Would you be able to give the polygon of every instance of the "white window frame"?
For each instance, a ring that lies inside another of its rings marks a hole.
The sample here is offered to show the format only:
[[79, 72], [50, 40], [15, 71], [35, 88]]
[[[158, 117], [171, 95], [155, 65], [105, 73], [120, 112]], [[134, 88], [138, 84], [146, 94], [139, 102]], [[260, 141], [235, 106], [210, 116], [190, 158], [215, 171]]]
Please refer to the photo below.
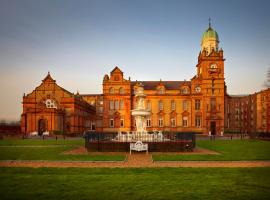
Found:
[[121, 118], [120, 121], [120, 126], [121, 128], [125, 127], [125, 123], [124, 118]]
[[115, 92], [113, 87], [111, 87], [110, 86], [109, 91], [110, 94], [114, 94]]
[[164, 126], [164, 122], [163, 117], [159, 117], [158, 122], [159, 127], [163, 127]]
[[119, 90], [119, 94], [124, 94], [125, 92], [124, 88], [122, 87], [120, 87]]
[[197, 128], [201, 127], [201, 117], [199, 116], [195, 116], [195, 125]]
[[109, 102], [109, 108], [110, 110], [114, 110], [114, 102], [115, 101], [111, 100]]
[[146, 121], [146, 125], [147, 127], [151, 127], [151, 117], [147, 117]]
[[151, 110], [152, 105], [151, 107], [151, 101], [147, 101], [147, 109], [150, 110]]
[[197, 99], [195, 99], [195, 110], [200, 110], [201, 106], [201, 100]]
[[185, 115], [182, 119], [182, 126], [184, 127], [188, 127], [188, 117], [186, 116]]
[[159, 105], [159, 111], [162, 111], [163, 109], [163, 104], [162, 100], [159, 100], [158, 107]]
[[172, 100], [171, 103], [171, 110], [174, 111], [176, 110], [176, 104], [175, 100]]
[[182, 107], [184, 111], [187, 110], [188, 110], [188, 101], [187, 100], [183, 100], [182, 105]]
[[124, 109], [124, 100], [121, 99], [119, 105], [119, 109], [122, 110]]
[[115, 103], [114, 107], [116, 111], [117, 110], [119, 109], [119, 104], [118, 100], [115, 100], [114, 104]]
[[177, 118], [173, 117], [171, 119], [171, 127], [176, 127], [176, 119]]
[[114, 128], [114, 119], [112, 117], [109, 121], [109, 124], [110, 128]]

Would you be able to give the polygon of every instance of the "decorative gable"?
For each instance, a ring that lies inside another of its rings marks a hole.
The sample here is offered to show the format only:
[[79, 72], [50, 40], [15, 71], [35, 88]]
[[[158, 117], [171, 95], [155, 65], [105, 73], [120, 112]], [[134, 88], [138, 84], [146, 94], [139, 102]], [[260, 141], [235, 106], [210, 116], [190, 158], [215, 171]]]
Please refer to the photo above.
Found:
[[123, 81], [123, 73], [118, 67], [117, 65], [111, 72], [110, 75], [111, 75], [110, 80], [115, 81]]

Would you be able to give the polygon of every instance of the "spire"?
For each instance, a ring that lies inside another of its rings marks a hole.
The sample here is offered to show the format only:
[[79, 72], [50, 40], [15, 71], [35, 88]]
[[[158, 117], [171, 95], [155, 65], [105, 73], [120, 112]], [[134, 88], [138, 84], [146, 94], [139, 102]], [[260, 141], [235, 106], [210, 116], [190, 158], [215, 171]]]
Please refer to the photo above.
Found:
[[209, 30], [211, 27], [211, 18], [209, 16]]

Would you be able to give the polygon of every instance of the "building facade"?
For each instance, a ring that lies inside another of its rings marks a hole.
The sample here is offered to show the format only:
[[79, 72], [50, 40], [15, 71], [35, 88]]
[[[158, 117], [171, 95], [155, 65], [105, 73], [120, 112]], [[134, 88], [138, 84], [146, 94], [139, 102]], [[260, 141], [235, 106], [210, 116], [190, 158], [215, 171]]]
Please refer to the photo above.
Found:
[[223, 50], [219, 48], [219, 40], [217, 32], [210, 25], [203, 35], [201, 43], [201, 50], [198, 57], [198, 63], [194, 72], [195, 76], [189, 81], [133, 81], [129, 78], [125, 78], [123, 73], [119, 67], [115, 67], [108, 76], [107, 73], [103, 79], [103, 94], [97, 95], [82, 95], [83, 99], [96, 105], [96, 111], [98, 116], [96, 129], [107, 132], [124, 131], [135, 131], [135, 120], [131, 115], [131, 110], [135, 108], [135, 92], [139, 84], [143, 85], [146, 96], [146, 108], [151, 110], [151, 115], [147, 119], [147, 131], [153, 131], [158, 130], [165, 131], [194, 132], [208, 134], [223, 134], [224, 130], [224, 101], [226, 90], [224, 75], [224, 65]]
[[28, 94], [23, 96], [23, 112], [21, 116], [21, 131], [26, 134], [33, 132], [38, 132], [39, 135], [46, 131], [48, 131], [52, 133], [57, 132], [69, 134], [79, 134], [86, 130], [92, 129], [91, 124], [95, 122], [95, 107], [94, 107], [85, 101], [83, 99], [79, 94], [74, 94], [69, 92], [56, 84], [56, 81], [52, 79], [52, 78], [49, 72], [48, 74], [39, 86], [35, 88], [32, 92]]
[[36, 131], [40, 133], [45, 130], [52, 131], [58, 130], [70, 133], [81, 133], [87, 130], [94, 130], [107, 132], [130, 131], [136, 130], [136, 122], [131, 114], [131, 110], [135, 108], [135, 91], [139, 85], [143, 85], [146, 96], [145, 103], [145, 107], [151, 111], [151, 115], [146, 119], [148, 131], [160, 131], [194, 132], [204, 134], [221, 135], [225, 132], [233, 133], [270, 132], [270, 88], [265, 90], [251, 95], [242, 95], [235, 96], [227, 94], [224, 73], [224, 62], [223, 51], [219, 46], [219, 37], [217, 33], [210, 25], [203, 35], [201, 42], [201, 51], [199, 52], [197, 64], [194, 70], [194, 76], [188, 81], [165, 81], [161, 80], [155, 81], [132, 81], [131, 78], [126, 78], [120, 68], [116, 66], [110, 73], [105, 75], [102, 82], [103, 90], [102, 94], [73, 94], [62, 88], [56, 84], [49, 74], [33, 92], [23, 97], [23, 111], [21, 123], [21, 130], [26, 133]]
[[227, 132], [232, 133], [244, 133], [251, 134], [257, 132], [270, 132], [270, 88], [269, 88], [253, 94], [247, 95], [230, 95], [232, 96], [227, 95], [225, 99], [226, 103], [225, 104], [225, 128]]

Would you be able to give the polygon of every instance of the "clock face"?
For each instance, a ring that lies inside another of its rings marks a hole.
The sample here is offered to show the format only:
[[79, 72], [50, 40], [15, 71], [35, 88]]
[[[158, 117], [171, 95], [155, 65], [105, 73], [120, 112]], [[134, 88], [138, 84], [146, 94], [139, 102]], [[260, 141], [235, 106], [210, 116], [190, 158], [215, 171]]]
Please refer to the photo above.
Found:
[[217, 73], [218, 72], [218, 68], [216, 64], [211, 64], [209, 69], [209, 73]]
[[210, 69], [217, 69], [217, 65], [215, 64], [211, 64]]
[[201, 91], [201, 87], [200, 86], [196, 86], [195, 89], [195, 91], [196, 93], [200, 93]]

